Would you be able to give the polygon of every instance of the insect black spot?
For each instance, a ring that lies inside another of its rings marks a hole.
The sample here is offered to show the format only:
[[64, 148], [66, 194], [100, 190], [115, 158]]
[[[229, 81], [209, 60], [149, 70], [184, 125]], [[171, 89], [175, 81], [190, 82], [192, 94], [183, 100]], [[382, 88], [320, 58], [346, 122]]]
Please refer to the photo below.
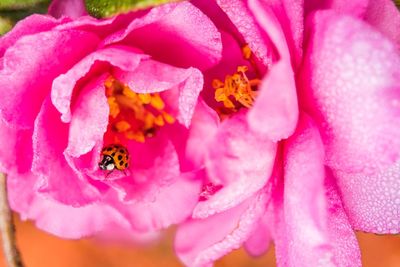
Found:
[[124, 163], [126, 164], [123, 166], [128, 167], [128, 163]]
[[118, 160], [122, 160], [122, 155], [119, 155], [118, 158]]
[[122, 160], [118, 163], [122, 166], [124, 165], [124, 162]]
[[108, 146], [107, 151], [112, 151], [112, 147], [109, 147]]
[[121, 153], [125, 153], [125, 150], [124, 149], [120, 149], [119, 152]]
[[116, 153], [114, 152], [110, 155], [113, 157], [114, 157]]

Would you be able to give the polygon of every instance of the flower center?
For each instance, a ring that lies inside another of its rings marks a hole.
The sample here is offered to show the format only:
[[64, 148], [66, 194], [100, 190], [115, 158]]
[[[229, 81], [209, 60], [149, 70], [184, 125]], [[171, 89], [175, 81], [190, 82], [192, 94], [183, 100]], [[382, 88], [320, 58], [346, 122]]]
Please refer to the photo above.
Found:
[[[213, 79], [212, 85], [215, 90], [215, 95], [214, 97], [217, 102], [223, 103], [223, 109], [222, 113], [227, 114], [225, 113], [231, 114], [237, 111], [241, 108], [251, 108], [257, 96], [257, 88], [260, 82], [260, 79], [249, 79], [245, 72], [249, 71], [247, 66], [238, 66], [236, 72], [232, 75], [226, 75], [224, 82], [218, 79]], [[247, 45], [242, 49], [244, 58], [252, 63], [251, 60], [251, 50]]]
[[165, 111], [165, 104], [159, 93], [137, 93], [133, 91], [126, 85], [117, 80], [113, 77], [109, 77], [105, 82], [106, 94], [110, 110], [109, 122], [109, 126], [112, 131], [116, 133], [121, 134], [128, 139], [140, 142], [145, 142], [145, 139], [154, 135], [158, 129], [166, 124], [172, 124], [175, 122], [175, 118]]

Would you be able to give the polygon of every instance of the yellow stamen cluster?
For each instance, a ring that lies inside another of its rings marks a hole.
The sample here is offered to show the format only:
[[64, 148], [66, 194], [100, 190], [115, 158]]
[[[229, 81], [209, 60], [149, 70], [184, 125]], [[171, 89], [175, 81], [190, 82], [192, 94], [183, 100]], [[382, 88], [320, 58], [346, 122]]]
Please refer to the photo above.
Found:
[[157, 129], [167, 124], [172, 124], [175, 122], [175, 118], [165, 111], [165, 104], [159, 93], [137, 93], [133, 91], [126, 85], [111, 77], [105, 81], [106, 94], [110, 110], [110, 124], [113, 131], [123, 134], [126, 138], [140, 142], [144, 142], [146, 137], [152, 137]]
[[224, 83], [218, 79], [214, 79], [212, 85], [215, 90], [215, 100], [218, 102], [222, 102], [225, 108], [236, 110], [242, 106], [249, 108], [252, 106], [257, 95], [257, 86], [261, 81], [258, 79], [253, 79], [249, 80], [246, 74], [248, 70], [248, 66], [240, 66], [237, 68], [237, 72], [232, 75], [226, 75]]

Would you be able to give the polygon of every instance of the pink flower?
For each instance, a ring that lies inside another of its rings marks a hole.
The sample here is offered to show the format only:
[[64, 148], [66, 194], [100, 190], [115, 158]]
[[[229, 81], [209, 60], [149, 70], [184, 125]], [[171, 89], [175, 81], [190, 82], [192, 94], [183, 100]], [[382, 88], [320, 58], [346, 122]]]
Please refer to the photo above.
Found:
[[[202, 197], [194, 209], [193, 219], [179, 226], [175, 246], [179, 257], [187, 266], [211, 266], [214, 261], [232, 250], [244, 245], [251, 255], [260, 255], [268, 249], [270, 241], [274, 241], [278, 266], [361, 266], [360, 254], [354, 230], [383, 234], [400, 232], [400, 126], [400, 37], [399, 32], [400, 14], [390, 0], [374, 1], [305, 1], [219, 0], [218, 5], [201, 1], [195, 2], [214, 22], [222, 33], [223, 55], [220, 65], [205, 72], [205, 90], [201, 93], [211, 110], [195, 113], [188, 153], [194, 152], [199, 139], [206, 143], [202, 148], [203, 156], [196, 159], [206, 167]], [[196, 121], [208, 121], [198, 130]]]
[[[190, 215], [200, 192], [200, 180], [196, 178], [197, 172], [183, 153], [193, 112], [198, 102], [198, 96], [203, 87], [202, 73], [217, 63], [221, 52], [220, 34], [210, 20], [189, 2], [161, 6], [150, 10], [119, 15], [109, 19], [99, 20], [84, 15], [83, 5], [63, 5], [64, 1], [55, 1], [49, 10], [55, 15], [68, 14], [76, 18], [63, 17], [56, 19], [50, 16], [34, 15], [23, 20], [9, 33], [0, 39], [0, 86], [3, 96], [0, 102], [0, 138], [2, 148], [0, 152], [0, 169], [8, 174], [8, 185], [10, 205], [22, 218], [35, 220], [37, 227], [62, 237], [77, 238], [99, 232], [124, 230], [134, 234], [150, 233], [180, 222]], [[109, 170], [120, 167], [110, 173], [99, 169], [103, 148], [113, 144], [119, 144]], [[128, 150], [131, 158], [125, 157], [124, 148]]]

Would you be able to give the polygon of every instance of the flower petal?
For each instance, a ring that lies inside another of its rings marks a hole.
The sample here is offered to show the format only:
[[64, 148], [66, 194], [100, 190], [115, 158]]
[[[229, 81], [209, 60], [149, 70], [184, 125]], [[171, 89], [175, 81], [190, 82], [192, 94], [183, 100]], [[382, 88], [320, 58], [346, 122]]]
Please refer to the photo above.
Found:
[[331, 168], [348, 172], [356, 172], [372, 173], [395, 162], [400, 156], [400, 97], [400, 58], [399, 53], [395, 46], [383, 36], [368, 25], [350, 17], [336, 14], [332, 12], [318, 12], [313, 19], [315, 27], [310, 39], [310, 45], [300, 80], [303, 81], [303, 97], [309, 110], [313, 110], [314, 117], [318, 119], [318, 123], [321, 130], [326, 149], [326, 162]]
[[275, 58], [275, 52], [272, 48], [271, 40], [265, 34], [256, 21], [254, 17], [248, 7], [245, 1], [237, 0], [218, 0], [217, 2], [221, 8], [228, 16], [233, 23], [237, 28], [242, 35], [254, 54], [263, 62], [265, 66], [270, 66]]
[[104, 73], [110, 70], [109, 65], [113, 66], [126, 71], [132, 71], [137, 67], [142, 59], [148, 58], [148, 56], [141, 53], [138, 50], [124, 46], [111, 46], [106, 48], [97, 50], [87, 56], [74, 66], [66, 73], [59, 76], [54, 80], [51, 95], [52, 101], [58, 110], [62, 113], [61, 120], [68, 123], [71, 119], [71, 101], [75, 88], [79, 86], [79, 82], [84, 85], [85, 78]]
[[[49, 92], [53, 79], [70, 68], [73, 64], [90, 51], [93, 50], [98, 41], [97, 37], [90, 33], [70, 30], [72, 31], [55, 31], [39, 33], [34, 35], [28, 35], [21, 38], [10, 48], [6, 52], [3, 59], [4, 68], [0, 70], [0, 92], [2, 96], [0, 103], [1, 114], [5, 120], [24, 128], [32, 127], [35, 118], [40, 109], [42, 103], [46, 96]], [[82, 42], [86, 45], [78, 45]]]
[[192, 161], [188, 164], [195, 168], [204, 168], [204, 159], [208, 149], [209, 145], [218, 129], [219, 125], [219, 118], [215, 111], [209, 107], [203, 102], [205, 101], [200, 100], [197, 105], [189, 130], [189, 134], [184, 154], [187, 161]]
[[320, 9], [331, 9], [338, 13], [350, 15], [360, 19], [364, 17], [369, 2], [372, 2], [369, 0], [355, 0], [351, 1], [335, 0], [306, 0], [304, 4], [305, 6], [305, 10], [306, 16], [313, 11]]
[[52, 234], [65, 238], [77, 239], [95, 234], [101, 231], [114, 231], [119, 228], [125, 229], [125, 231], [129, 231], [130, 226], [128, 221], [114, 208], [100, 203], [78, 207], [63, 204], [34, 191], [38, 177], [31, 173], [15, 175], [11, 173], [7, 177], [7, 185], [10, 205], [13, 210], [19, 213], [23, 220], [27, 219], [34, 220], [37, 227]]
[[338, 185], [340, 189], [344, 205], [350, 220], [355, 229], [370, 232], [381, 234], [398, 234], [400, 231], [400, 221], [399, 217], [400, 211], [400, 161], [397, 161], [396, 163], [384, 170], [376, 174], [371, 175], [367, 175], [360, 173], [348, 173], [339, 171], [335, 173], [338, 178]]
[[246, 250], [251, 256], [256, 257], [260, 256], [268, 251], [272, 239], [269, 227], [269, 219], [268, 217], [270, 216], [267, 211], [265, 215], [260, 218], [258, 224], [256, 225], [254, 230], [250, 236], [246, 241], [244, 244], [244, 246]]
[[273, 228], [278, 266], [361, 266], [360, 256], [356, 239], [341, 205], [340, 198], [331, 184], [325, 184], [324, 154], [322, 142], [317, 128], [311, 120], [303, 115], [296, 132], [288, 141], [285, 147], [284, 181], [280, 181], [285, 189], [279, 188], [275, 192], [274, 200], [276, 217]]
[[86, 7], [85, 6], [85, 2], [82, 0], [53, 0], [50, 6], [49, 5], [48, 13], [53, 16], [57, 18], [65, 16], [72, 18], [78, 18], [81, 16], [87, 15]]
[[26, 35], [30, 35], [50, 30], [57, 25], [64, 23], [68, 21], [68, 19], [57, 20], [49, 16], [41, 15], [37, 14], [33, 14], [20, 21], [14, 26], [12, 30], [7, 33], [0, 38], [0, 57], [2, 57], [7, 49], [13, 45], [14, 45], [17, 40], [22, 37]]
[[303, 12], [303, 1], [299, 0], [267, 1], [253, 0], [249, 0], [249, 7], [263, 30], [264, 29], [279, 53], [279, 57], [291, 62], [295, 69], [301, 63], [303, 36], [303, 25], [304, 21]]
[[209, 144], [208, 153], [206, 156], [206, 168], [211, 182], [215, 185], [221, 185], [224, 187], [217, 192], [206, 201], [199, 202], [194, 211], [193, 218], [204, 218], [235, 206], [249, 197], [262, 188], [267, 182], [271, 174], [275, 158], [276, 148], [276, 144], [265, 138], [249, 130], [245, 118], [245, 114], [242, 113], [224, 121], [221, 125], [213, 140]]
[[177, 231], [175, 239], [175, 249], [178, 256], [185, 265], [196, 267], [212, 266], [213, 262], [231, 251], [240, 247], [253, 231], [258, 220], [262, 215], [265, 209], [266, 197], [266, 193], [262, 191], [233, 208], [204, 219], [199, 219], [191, 220], [180, 225]]
[[83, 88], [79, 95], [73, 108], [71, 121], [69, 129], [68, 145], [65, 152], [69, 155], [75, 157], [85, 154], [92, 150], [96, 143], [102, 142], [105, 131], [106, 133], [109, 116], [109, 106], [105, 94], [105, 89], [104, 84], [109, 74], [105, 74], [100, 77], [93, 80]]
[[65, 158], [63, 153], [68, 141], [68, 125], [60, 122], [57, 111], [51, 103], [48, 97], [44, 102], [41, 110], [35, 122], [33, 137], [33, 150], [34, 156], [32, 166], [32, 172], [38, 176], [40, 180], [38, 185], [40, 192], [47, 195], [60, 202], [68, 205], [77, 206], [89, 203], [99, 199], [100, 195], [98, 189], [89, 183], [83, 174], [75, 171], [70, 167]]
[[32, 161], [32, 129], [18, 129], [11, 126], [0, 119], [0, 140], [2, 140], [0, 154], [0, 172], [6, 173], [11, 172], [25, 172], [30, 170]]
[[400, 24], [400, 13], [394, 2], [390, 0], [382, 0], [380, 1], [370, 1], [365, 16], [365, 20], [394, 42], [400, 48], [400, 36], [399, 32]]
[[125, 29], [110, 36], [106, 39], [103, 44], [120, 43], [126, 44], [140, 48], [146, 53], [151, 55], [156, 60], [180, 67], [188, 68], [192, 66], [203, 70], [212, 66], [217, 63], [221, 56], [222, 47], [220, 34], [209, 18], [189, 2], [166, 4], [152, 9], [145, 15], [132, 21]]
[[125, 83], [134, 91], [138, 93], [143, 93], [164, 92], [163, 97], [168, 104], [170, 109], [178, 115], [177, 119], [188, 128], [197, 102], [198, 97], [203, 87], [203, 77], [201, 72], [194, 68], [183, 69], [149, 59], [142, 61], [137, 69], [133, 71], [115, 71], [115, 77], [119, 80]]
[[325, 182], [328, 211], [328, 225], [330, 242], [332, 246], [333, 254], [333, 260], [336, 266], [361, 266], [361, 257], [357, 239], [353, 230], [353, 228], [349, 221], [341, 200], [338, 189], [333, 176], [328, 173]]
[[[196, 178], [196, 173], [188, 173], [180, 175], [179, 177], [170, 177], [171, 181], [168, 181], [168, 184], [158, 184], [158, 189], [156, 195], [149, 192], [144, 197], [137, 196], [134, 202], [123, 203], [119, 201], [115, 205], [129, 220], [134, 230], [141, 232], [153, 231], [167, 228], [173, 224], [177, 224], [182, 222], [190, 216], [194, 207], [197, 202], [201, 185], [200, 180]], [[142, 194], [144, 192], [138, 192], [138, 195]], [[150, 183], [156, 184], [152, 181], [149, 181]], [[140, 186], [138, 183], [136, 188]]]
[[294, 131], [296, 127], [299, 113], [298, 108], [296, 89], [294, 74], [289, 62], [283, 59], [277, 63], [274, 64], [260, 86], [260, 92], [253, 107], [249, 110], [248, 117], [249, 125], [253, 131], [261, 133], [273, 141], [278, 141], [284, 138], [288, 138]]

